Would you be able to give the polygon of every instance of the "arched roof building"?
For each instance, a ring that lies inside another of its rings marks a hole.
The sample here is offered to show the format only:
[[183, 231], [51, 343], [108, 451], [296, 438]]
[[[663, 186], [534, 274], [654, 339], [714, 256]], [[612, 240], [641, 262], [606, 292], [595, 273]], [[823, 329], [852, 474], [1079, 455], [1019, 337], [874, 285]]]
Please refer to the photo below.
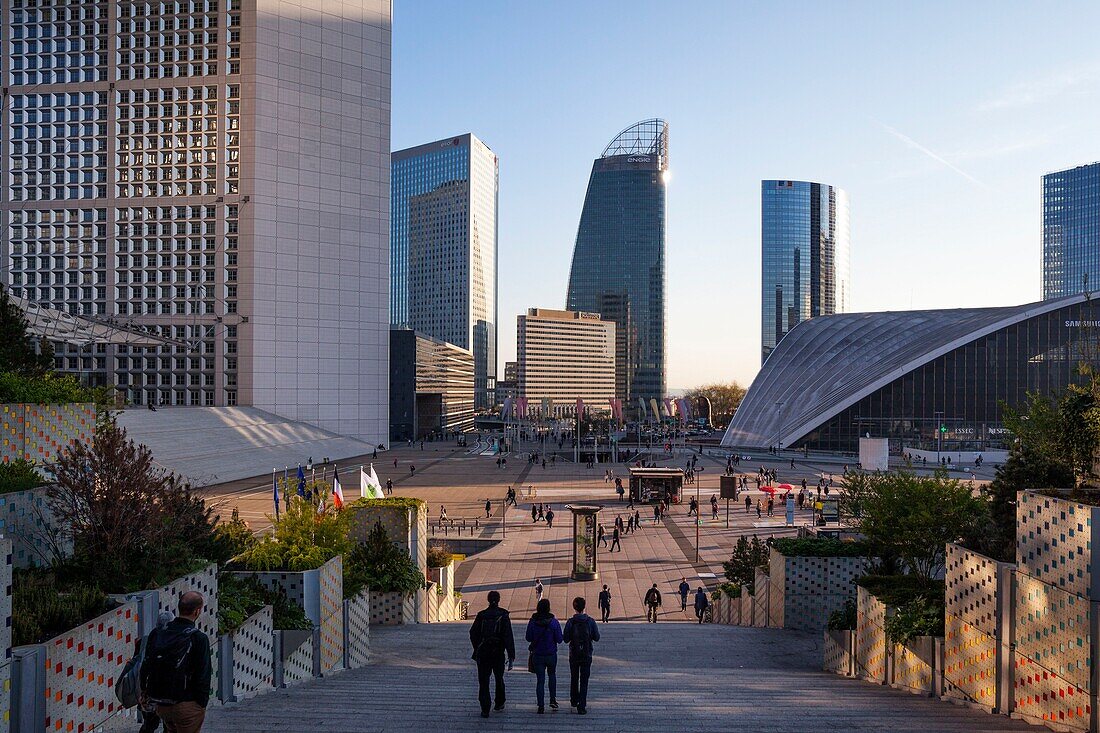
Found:
[[1100, 305], [1086, 294], [1012, 307], [841, 314], [819, 317], [800, 323], [783, 338], [755, 378], [722, 441], [724, 446], [857, 450], [859, 436], [891, 438], [892, 447], [933, 447], [939, 430], [944, 449], [982, 449], [1002, 444], [1006, 433], [1002, 420], [1002, 404], [1021, 405], [1029, 392], [1056, 394], [1077, 378], [1081, 360], [1097, 360]]

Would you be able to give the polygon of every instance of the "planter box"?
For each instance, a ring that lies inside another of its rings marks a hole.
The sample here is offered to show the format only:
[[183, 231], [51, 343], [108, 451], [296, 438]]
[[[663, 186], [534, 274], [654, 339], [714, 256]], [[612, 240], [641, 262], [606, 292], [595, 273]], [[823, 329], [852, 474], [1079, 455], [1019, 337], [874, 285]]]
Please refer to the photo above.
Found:
[[381, 593], [371, 592], [369, 596], [370, 610], [370, 626], [379, 626], [413, 624], [417, 622], [417, 606], [414, 593], [407, 595], [394, 592]]
[[907, 645], [893, 644], [890, 683], [892, 687], [914, 693], [931, 696], [939, 686], [936, 682], [936, 675], [942, 672], [942, 667], [936, 662], [936, 651], [940, 640], [936, 637], [925, 636], [912, 639]]
[[785, 556], [772, 548], [769, 557], [769, 574], [771, 581], [769, 596], [771, 626], [812, 631], [825, 631], [831, 613], [843, 608], [846, 601], [856, 597], [855, 580], [865, 574], [870, 560], [864, 557], [817, 557]]
[[738, 625], [743, 626], [752, 626], [754, 615], [754, 597], [746, 586], [741, 587], [740, 611]]
[[275, 687], [286, 688], [315, 677], [314, 633], [310, 630], [275, 630], [274, 635], [276, 668], [273, 682]]
[[319, 650], [322, 675], [342, 667], [343, 657], [343, 607], [342, 558], [337, 556], [315, 570], [299, 571], [234, 571], [233, 574], [242, 577], [256, 577], [265, 587], [275, 590], [281, 589], [291, 601], [303, 608], [305, 614], [320, 630], [320, 641]]
[[753, 599], [754, 597], [752, 623], [753, 627], [768, 627], [770, 608], [769, 604], [770, 580], [766, 568], [762, 566], [757, 568], [755, 573]]
[[235, 631], [219, 638], [222, 673], [219, 696], [223, 702], [234, 702], [273, 688], [274, 652], [272, 606], [264, 606], [261, 610], [252, 615]]
[[823, 667], [824, 671], [849, 677], [854, 676], [854, 632], [850, 630], [824, 630], [824, 654]]
[[884, 626], [888, 611], [887, 607], [864, 588], [857, 587], [857, 622], [855, 648], [856, 677], [881, 684], [886, 684], [889, 652], [887, 646]]
[[359, 594], [352, 598], [345, 599], [343, 603], [344, 609], [345, 654], [344, 665], [346, 669], [356, 669], [366, 665], [369, 661], [369, 632], [371, 620], [371, 602], [369, 589], [364, 589]]
[[728, 598], [730, 597], [723, 595], [716, 599], [712, 599], [712, 622], [717, 624], [728, 625], [740, 625], [740, 613], [741, 599]]

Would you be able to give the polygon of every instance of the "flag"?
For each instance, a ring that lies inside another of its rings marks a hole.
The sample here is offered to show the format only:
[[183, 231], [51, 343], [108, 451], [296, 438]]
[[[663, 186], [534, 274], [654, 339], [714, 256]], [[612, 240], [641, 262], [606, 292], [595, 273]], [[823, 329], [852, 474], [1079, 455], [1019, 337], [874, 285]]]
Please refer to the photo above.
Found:
[[665, 411], [667, 417], [673, 417], [674, 407], [674, 401], [670, 398], [663, 398], [663, 402]]
[[650, 397], [650, 406], [657, 422], [661, 422], [661, 417], [660, 412], [656, 398]]
[[273, 467], [272, 482], [275, 516], [278, 520], [280, 513], [280, 502], [278, 484], [277, 480], [276, 469]]
[[515, 401], [517, 409], [517, 415], [519, 419], [526, 419], [528, 416], [528, 397], [517, 397]]
[[508, 421], [506, 420], [512, 419], [513, 405], [513, 398], [509, 397], [504, 400], [502, 411], [502, 420]]
[[334, 465], [333, 490], [333, 501], [335, 506], [338, 510], [343, 508], [345, 503], [341, 484], [338, 475], [338, 470]]
[[361, 496], [364, 498], [384, 498], [384, 493], [372, 463], [370, 469], [370, 474], [368, 475], [365, 469], [361, 467], [360, 474], [360, 482]]
[[297, 473], [297, 495], [302, 498], [306, 498], [306, 482], [304, 472], [301, 464], [298, 464]]

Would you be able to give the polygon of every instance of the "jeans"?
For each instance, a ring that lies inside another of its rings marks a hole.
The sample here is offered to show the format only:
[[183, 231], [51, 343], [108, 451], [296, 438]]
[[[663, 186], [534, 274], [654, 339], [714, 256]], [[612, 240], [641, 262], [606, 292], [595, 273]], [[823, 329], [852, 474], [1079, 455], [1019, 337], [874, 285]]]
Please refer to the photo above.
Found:
[[591, 657], [579, 659], [571, 657], [569, 661], [570, 669], [570, 703], [580, 709], [586, 709], [588, 686], [592, 661]]
[[705, 615], [706, 607], [702, 607], [696, 606], [695, 609], [695, 613], [697, 617], [699, 625], [703, 623], [704, 615]]
[[611, 610], [609, 605], [600, 607], [601, 613], [601, 621], [608, 622]]
[[658, 618], [658, 611], [659, 607], [654, 605], [647, 605], [647, 621], [651, 622], [656, 623]]
[[550, 700], [556, 702], [556, 672], [557, 654], [550, 655], [532, 654], [532, 659], [536, 677], [536, 696], [538, 708], [542, 708], [545, 704], [545, 688], [548, 677]]
[[478, 699], [483, 712], [488, 712], [494, 701], [490, 698], [489, 687], [490, 675], [494, 676], [496, 681], [495, 702], [497, 707], [503, 706], [505, 702], [505, 686], [504, 682], [505, 664], [505, 659], [502, 654], [499, 658], [478, 659], [477, 664], [479, 691]]

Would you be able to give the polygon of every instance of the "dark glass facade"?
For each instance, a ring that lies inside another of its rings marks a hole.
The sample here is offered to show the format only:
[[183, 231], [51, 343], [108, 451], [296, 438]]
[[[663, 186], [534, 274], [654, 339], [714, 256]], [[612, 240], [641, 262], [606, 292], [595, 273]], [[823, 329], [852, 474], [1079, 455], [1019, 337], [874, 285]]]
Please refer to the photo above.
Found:
[[762, 319], [762, 362], [766, 360], [784, 335], [801, 322], [813, 317], [847, 312], [849, 300], [849, 211], [847, 194], [843, 190], [824, 184], [800, 181], [764, 180], [761, 185]]
[[1002, 405], [1022, 406], [1028, 393], [1057, 394], [1079, 378], [1079, 365], [1088, 359], [1096, 363], [1100, 338], [1100, 304], [1090, 301], [1076, 303], [1012, 324], [950, 351], [892, 381], [838, 414], [795, 442], [791, 447], [836, 451], [857, 451], [859, 437], [867, 433], [873, 437], [890, 439], [893, 451], [903, 447], [936, 449], [939, 426], [947, 427], [938, 444], [945, 450], [982, 450], [1006, 447], [1010, 438], [1002, 421]]
[[579, 223], [566, 300], [566, 310], [600, 313], [604, 319], [616, 322], [616, 394], [635, 404], [638, 398], [663, 398], [666, 388], [665, 317], [665, 173], [667, 169], [667, 124], [660, 120], [649, 120], [626, 129], [594, 162]]
[[1100, 162], [1044, 175], [1042, 181], [1042, 219], [1043, 271], [1042, 276], [1043, 298], [1049, 300], [1100, 288]]

